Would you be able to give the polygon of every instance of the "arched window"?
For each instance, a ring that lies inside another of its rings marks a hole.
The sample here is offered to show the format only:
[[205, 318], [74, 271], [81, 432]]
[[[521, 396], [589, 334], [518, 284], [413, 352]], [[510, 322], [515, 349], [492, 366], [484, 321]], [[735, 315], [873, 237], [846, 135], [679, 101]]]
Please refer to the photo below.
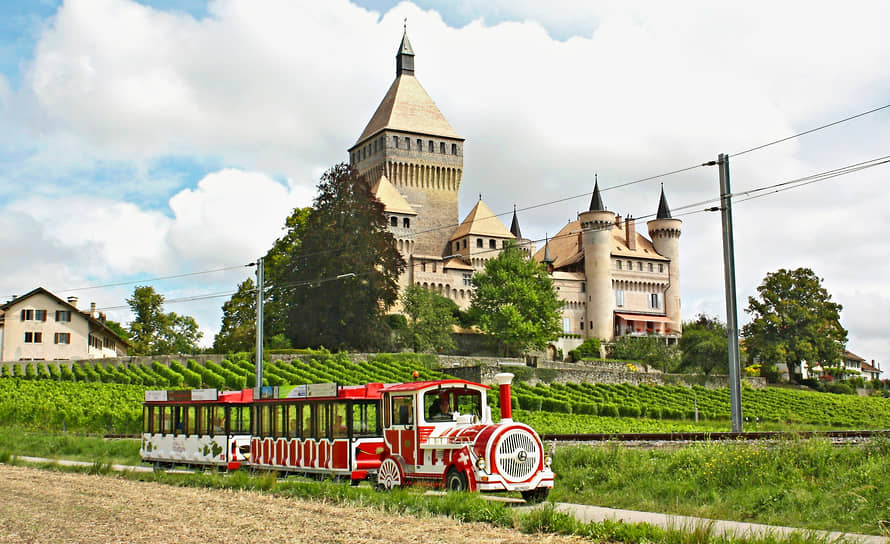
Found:
[[452, 154], [453, 155], [457, 155], [457, 144], [453, 143], [451, 144]]
[[434, 143], [431, 139], [428, 143], [428, 149], [430, 153], [434, 153], [435, 152]]
[[404, 218], [403, 221], [403, 227], [406, 228], [410, 228], [410, 219], [408, 218]]
[[405, 148], [410, 151], [411, 147], [410, 143], [410, 139], [409, 137], [405, 137]]
[[444, 142], [440, 142], [440, 152], [441, 154], [445, 154], [446, 152], [446, 146]]
[[422, 151], [423, 148], [421, 139], [417, 139], [416, 142], [418, 151]]
[[477, 248], [483, 248], [483, 241], [481, 238], [477, 238]]
[[398, 148], [399, 146], [399, 137], [397, 136], [393, 136], [393, 144], [394, 148]]
[[490, 239], [489, 242], [489, 248], [492, 249], [496, 249], [496, 240], [492, 239]]
[[397, 227], [398, 225], [398, 218], [394, 216], [393, 215], [390, 219], [390, 225], [393, 227]]

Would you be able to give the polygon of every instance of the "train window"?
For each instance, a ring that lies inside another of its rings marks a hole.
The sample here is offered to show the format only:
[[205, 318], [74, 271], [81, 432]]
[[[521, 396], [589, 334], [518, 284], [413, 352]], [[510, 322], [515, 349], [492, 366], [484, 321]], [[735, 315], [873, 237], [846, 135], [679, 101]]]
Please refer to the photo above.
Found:
[[456, 409], [453, 403], [453, 399], [448, 391], [433, 391], [424, 394], [424, 402], [426, 418], [427, 421], [452, 421], [452, 414]]
[[271, 405], [266, 405], [260, 407], [259, 435], [265, 437], [272, 435], [273, 425], [271, 409]]
[[303, 404], [296, 404], [288, 407], [288, 438], [300, 438], [300, 424], [302, 420], [303, 408]]
[[329, 403], [319, 404], [317, 412], [319, 418], [318, 419], [315, 436], [316, 439], [329, 438], [331, 437], [332, 417], [332, 405]]
[[481, 395], [478, 391], [463, 390], [455, 391], [456, 409], [459, 413], [464, 415], [471, 414], [481, 418]]
[[190, 435], [195, 435], [197, 428], [197, 421], [198, 421], [196, 412], [197, 408], [196, 406], [189, 406], [184, 408], [184, 430], [185, 434]]
[[224, 407], [216, 405], [218, 406], [210, 406], [208, 410], [210, 414], [209, 420], [210, 420], [210, 435], [224, 434], [226, 425]]
[[235, 406], [227, 409], [228, 414], [229, 432], [233, 434], [246, 434], [250, 433], [251, 427], [251, 423], [250, 419], [251, 414], [250, 407], [246, 406]]
[[314, 437], [316, 405], [303, 405], [303, 425], [301, 429], [301, 439], [310, 439]]
[[332, 425], [333, 438], [343, 438], [348, 436], [346, 412], [347, 407], [345, 403], [337, 403], [332, 405], [333, 411], [333, 427]]
[[393, 425], [414, 425], [414, 420], [413, 414], [414, 410], [414, 396], [392, 396], [392, 403]]
[[172, 406], [172, 427], [169, 432], [172, 434], [183, 434], [184, 430], [184, 415], [183, 417], [184, 410], [184, 406]]
[[282, 406], [277, 404], [270, 406], [270, 417], [272, 425], [272, 435], [276, 437], [284, 436], [282, 424], [283, 425]]
[[379, 425], [377, 403], [354, 403], [352, 406], [352, 430], [353, 436], [379, 436]]
[[164, 427], [163, 428], [164, 406], [153, 406], [154, 414], [152, 425], [152, 432], [155, 434], [159, 434], [163, 433]]
[[153, 412], [152, 407], [148, 406], [143, 406], [143, 428], [142, 433], [150, 433], [152, 428], [151, 423], [151, 417]]

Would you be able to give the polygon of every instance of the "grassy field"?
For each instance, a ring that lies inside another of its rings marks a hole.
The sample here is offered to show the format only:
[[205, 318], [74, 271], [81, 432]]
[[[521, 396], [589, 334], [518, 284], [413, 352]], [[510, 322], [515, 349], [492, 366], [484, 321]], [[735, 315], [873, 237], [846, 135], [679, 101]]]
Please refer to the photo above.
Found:
[[[715, 442], [694, 444], [677, 448], [651, 449], [624, 447], [616, 444], [558, 447], [554, 453], [554, 469], [557, 474], [556, 486], [550, 496], [553, 501], [575, 503], [814, 529], [889, 535], [890, 528], [890, 441], [878, 439], [865, 445], [835, 446], [823, 440], [791, 440], [752, 444]], [[108, 463], [139, 464], [137, 440], [110, 440], [56, 433], [50, 434], [0, 426], [0, 460], [7, 460], [14, 454]], [[554, 523], [563, 518], [552, 512]], [[233, 482], [240, 482], [244, 475], [239, 475]]]

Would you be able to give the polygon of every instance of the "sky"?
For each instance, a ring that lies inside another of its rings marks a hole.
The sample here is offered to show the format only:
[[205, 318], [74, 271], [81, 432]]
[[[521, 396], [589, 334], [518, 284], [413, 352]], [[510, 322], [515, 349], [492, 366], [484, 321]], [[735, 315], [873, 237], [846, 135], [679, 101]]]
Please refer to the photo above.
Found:
[[[93, 302], [123, 324], [131, 319], [125, 300], [137, 285], [152, 285], [170, 301], [233, 292], [254, 270], [246, 265], [267, 252], [294, 206], [310, 206], [320, 174], [346, 157], [394, 78], [396, 53], [406, 18], [418, 79], [465, 142], [460, 220], [480, 196], [508, 224], [515, 204], [524, 236], [541, 241], [587, 208], [596, 175], [607, 209], [644, 220], [655, 214], [662, 184], [675, 217], [682, 219], [681, 274], [684, 320], [703, 312], [726, 320], [720, 214], [703, 211], [719, 193], [717, 168], [699, 165], [730, 154], [739, 319], [767, 272], [811, 267], [842, 309], [851, 352], [890, 368], [890, 258], [890, 217], [884, 187], [890, 165], [881, 165], [781, 192], [751, 193], [756, 189], [890, 155], [890, 108], [747, 153], [743, 151], [890, 104], [890, 41], [883, 37], [890, 5], [881, 1], [825, 2], [489, 1], [283, 0], [33, 0], [0, 3], [0, 291], [2, 302], [42, 285], [62, 297], [78, 296], [81, 309]], [[209, 345], [218, 329], [225, 296], [167, 303], [165, 310], [195, 316]], [[627, 184], [688, 167], [684, 172]]]

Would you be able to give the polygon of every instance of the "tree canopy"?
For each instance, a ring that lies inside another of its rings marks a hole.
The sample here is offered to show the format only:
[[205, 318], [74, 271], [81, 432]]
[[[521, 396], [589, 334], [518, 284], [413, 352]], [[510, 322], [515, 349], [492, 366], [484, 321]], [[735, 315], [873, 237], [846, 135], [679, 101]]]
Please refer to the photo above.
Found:
[[794, 270], [781, 269], [767, 275], [757, 290], [758, 297], [748, 297], [748, 306], [745, 311], [751, 315], [752, 321], [742, 328], [749, 357], [759, 357], [761, 364], [769, 365], [786, 364], [791, 377], [802, 360], [830, 366], [839, 363], [847, 340], [847, 332], [840, 324], [841, 305], [833, 302], [829, 293], [822, 285], [822, 281], [810, 268], [798, 268]]
[[681, 368], [688, 370], [701, 370], [704, 374], [708, 375], [715, 370], [728, 372], [728, 339], [726, 325], [715, 317], [699, 314], [694, 321], [684, 322], [682, 336], [679, 341], [679, 345], [681, 352]]
[[256, 346], [256, 286], [252, 279], [248, 278], [239, 284], [237, 292], [227, 301], [222, 306], [223, 315], [221, 328], [214, 339], [213, 350], [218, 353], [248, 351]]
[[561, 332], [559, 313], [562, 303], [558, 298], [551, 279], [542, 265], [525, 257], [515, 245], [508, 245], [497, 257], [486, 262], [484, 271], [476, 273], [471, 280], [475, 289], [471, 302], [471, 312], [481, 329], [500, 341], [510, 350], [521, 353], [533, 348], [542, 349]]
[[129, 325], [130, 341], [133, 353], [139, 355], [154, 355], [176, 353], [193, 353], [201, 350], [198, 343], [203, 335], [193, 317], [174, 313], [167, 314], [163, 312], [164, 296], [158, 293], [150, 286], [136, 286], [132, 298], [125, 299], [135, 316]]
[[388, 230], [382, 204], [374, 197], [366, 180], [348, 165], [340, 163], [323, 174], [318, 186], [318, 194], [308, 215], [297, 212], [293, 217], [293, 226], [280, 244], [281, 258], [272, 267], [273, 272], [269, 275], [270, 293], [280, 298], [280, 310], [288, 317], [283, 329], [293, 345], [339, 349], [377, 349], [389, 345], [390, 335], [385, 319], [386, 310], [398, 300], [398, 278], [405, 266], [392, 235]]
[[402, 297], [404, 312], [408, 316], [407, 325], [401, 332], [401, 340], [404, 345], [411, 348], [414, 352], [439, 351], [453, 349], [455, 345], [452, 337], [453, 325], [457, 323], [455, 312], [456, 304], [451, 300], [429, 290], [413, 285], [406, 289]]
[[614, 359], [641, 362], [665, 372], [670, 372], [676, 369], [678, 358], [678, 353], [675, 347], [667, 345], [663, 337], [656, 335], [646, 336], [620, 336], [609, 346], [609, 357]]

